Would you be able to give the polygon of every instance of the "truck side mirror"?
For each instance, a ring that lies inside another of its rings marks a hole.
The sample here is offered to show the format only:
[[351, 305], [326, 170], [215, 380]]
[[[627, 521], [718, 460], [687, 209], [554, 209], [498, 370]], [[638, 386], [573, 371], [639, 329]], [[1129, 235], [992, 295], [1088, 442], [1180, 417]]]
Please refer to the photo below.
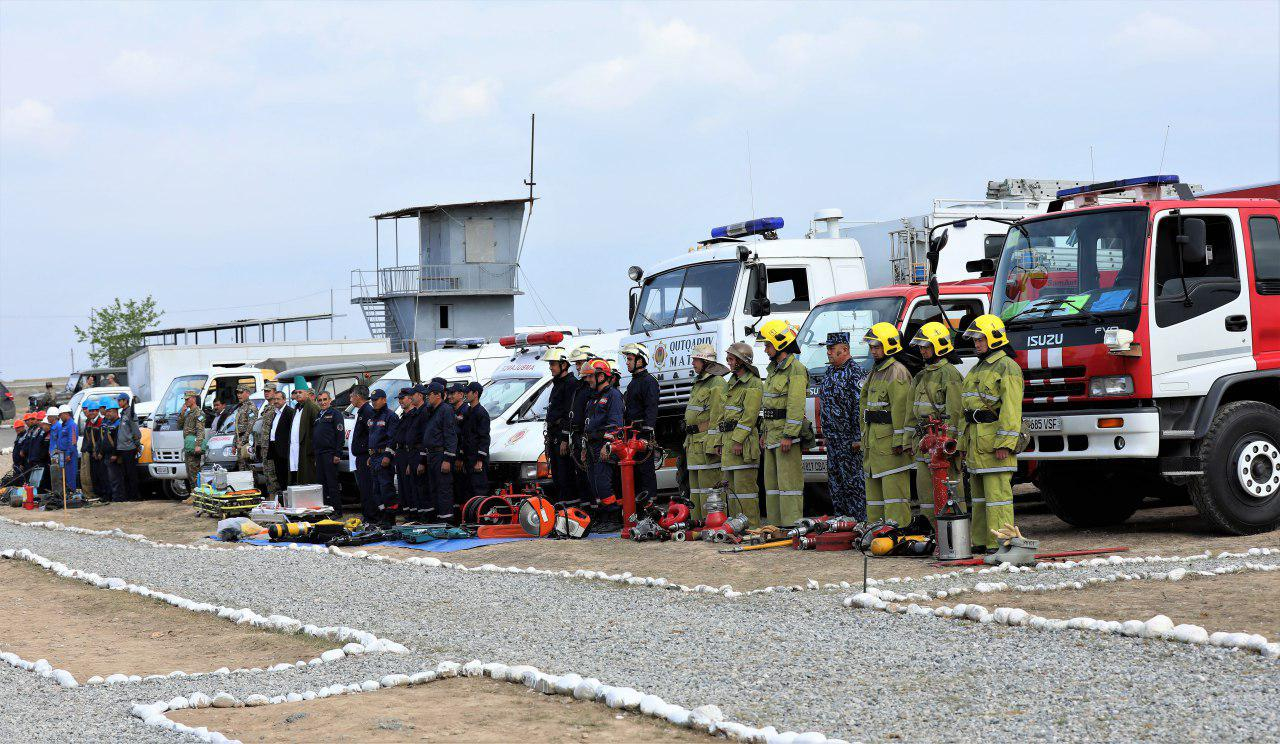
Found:
[[1183, 264], [1194, 265], [1207, 263], [1206, 232], [1206, 224], [1203, 219], [1191, 217], [1182, 219], [1180, 227], [1180, 233], [1175, 240], [1179, 247]]
[[757, 318], [766, 316], [771, 313], [771, 301], [767, 298], [756, 297], [749, 300], [748, 309], [750, 315]]
[[947, 243], [949, 232], [945, 230], [929, 240], [929, 249], [926, 254], [926, 258], [928, 262], [928, 274], [931, 278], [936, 275], [938, 262], [940, 253]]
[[632, 287], [629, 291], [629, 305], [628, 320], [634, 320], [638, 306], [638, 287]]
[[937, 277], [936, 275], [932, 275], [928, 281], [927, 290], [928, 297], [936, 306], [939, 301], [939, 289]]
[[996, 268], [994, 260], [989, 258], [984, 258], [966, 262], [965, 267], [967, 272], [979, 274], [981, 276], [994, 276]]

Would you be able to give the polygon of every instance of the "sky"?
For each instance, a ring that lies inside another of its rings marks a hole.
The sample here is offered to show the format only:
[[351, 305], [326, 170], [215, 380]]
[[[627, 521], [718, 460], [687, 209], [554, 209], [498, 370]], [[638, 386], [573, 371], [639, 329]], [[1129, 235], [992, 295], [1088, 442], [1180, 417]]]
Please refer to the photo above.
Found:
[[627, 265], [651, 263], [685, 250], [713, 226], [769, 214], [787, 219], [785, 235], [802, 235], [814, 210], [839, 206], [849, 220], [884, 220], [927, 212], [934, 198], [982, 197], [987, 181], [1012, 177], [1098, 180], [1150, 174], [1162, 169], [1211, 188], [1280, 180], [1280, 2], [1146, 3], [475, 3], [6, 3], [0, 12], [0, 378], [57, 375], [88, 362], [71, 329], [114, 298], [156, 297], [166, 326], [326, 311], [334, 289], [338, 336], [368, 337], [359, 309], [347, 303], [350, 271], [373, 265], [371, 214], [409, 206], [523, 196], [528, 166], [529, 114], [537, 113], [536, 202], [525, 247], [516, 322], [621, 327], [627, 321]]

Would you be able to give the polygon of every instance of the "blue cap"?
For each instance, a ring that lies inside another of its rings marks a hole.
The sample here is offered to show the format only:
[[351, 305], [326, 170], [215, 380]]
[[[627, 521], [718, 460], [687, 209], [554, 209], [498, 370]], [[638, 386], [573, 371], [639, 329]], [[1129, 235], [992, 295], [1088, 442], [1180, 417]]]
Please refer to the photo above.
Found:
[[446, 379], [442, 377], [438, 376], [431, 378], [429, 382], [433, 384], [439, 384], [446, 387], [449, 385]]
[[466, 386], [466, 391], [470, 393], [473, 392], [477, 393], [482, 392], [483, 386], [479, 382], [475, 381], [470, 381]]
[[84, 410], [100, 410], [101, 405], [96, 399], [92, 399], [87, 402], [83, 405]]
[[121, 401], [128, 401], [130, 398], [129, 394], [125, 393], [120, 393], [116, 398], [116, 400]]
[[841, 331], [839, 332], [828, 332], [826, 340], [826, 346], [830, 347], [839, 344], [850, 344], [850, 337], [848, 332]]
[[387, 396], [386, 391], [382, 389], [375, 389], [371, 394], [370, 399], [377, 399], [381, 398], [385, 399]]
[[416, 386], [410, 386], [401, 389], [397, 397], [401, 398], [406, 397], [414, 393]]
[[118, 410], [119, 408], [118, 404], [113, 400], [108, 399], [101, 403], [101, 408], [109, 410]]
[[462, 382], [457, 382], [448, 386], [448, 393], [465, 393], [467, 390], [467, 384]]
[[436, 381], [432, 381], [426, 388], [427, 393], [434, 393], [442, 395], [446, 392], [446, 386]]

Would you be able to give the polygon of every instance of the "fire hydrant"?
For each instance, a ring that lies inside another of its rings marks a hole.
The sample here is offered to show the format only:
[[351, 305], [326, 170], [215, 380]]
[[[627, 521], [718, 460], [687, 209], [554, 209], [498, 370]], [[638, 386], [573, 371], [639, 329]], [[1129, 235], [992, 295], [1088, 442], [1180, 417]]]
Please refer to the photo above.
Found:
[[631, 427], [623, 427], [609, 446], [610, 454], [616, 459], [620, 469], [622, 497], [622, 506], [623, 524], [621, 535], [622, 539], [629, 539], [631, 531], [636, 523], [636, 508], [634, 484], [634, 466], [645, 453], [649, 452], [649, 443], [639, 436], [638, 432]]
[[946, 513], [948, 504], [952, 499], [948, 483], [948, 475], [952, 458], [957, 451], [957, 441], [948, 434], [945, 419], [931, 414], [918, 426], [924, 433], [921, 443], [921, 449], [929, 456], [928, 467], [931, 472], [934, 494], [935, 516]]

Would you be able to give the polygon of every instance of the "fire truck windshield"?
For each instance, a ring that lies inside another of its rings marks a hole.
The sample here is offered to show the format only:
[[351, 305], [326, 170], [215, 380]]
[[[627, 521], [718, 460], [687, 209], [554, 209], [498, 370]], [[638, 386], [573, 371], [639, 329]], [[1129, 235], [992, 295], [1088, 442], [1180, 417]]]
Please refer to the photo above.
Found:
[[714, 321], [725, 317], [729, 314], [741, 264], [735, 260], [690, 265], [662, 273], [646, 280], [641, 293], [631, 328], [632, 333], [641, 333], [686, 324]]
[[824, 374], [827, 366], [826, 342], [828, 333], [843, 331], [849, 333], [851, 354], [856, 362], [865, 366], [870, 357], [869, 348], [862, 338], [873, 324], [883, 321], [897, 325], [904, 302], [903, 297], [889, 296], [862, 298], [823, 304], [813, 309], [803, 323], [797, 339], [800, 350], [800, 360], [811, 374]]
[[1140, 284], [1143, 272], [1148, 211], [1141, 207], [1127, 207], [1076, 213], [1067, 212], [1057, 216], [1025, 222], [1008, 232], [1000, 261], [993, 294], [993, 311], [1007, 322], [1027, 323], [1052, 318], [1058, 320], [1078, 315], [1082, 320], [1104, 314], [1131, 312], [1137, 308], [1141, 295]]

